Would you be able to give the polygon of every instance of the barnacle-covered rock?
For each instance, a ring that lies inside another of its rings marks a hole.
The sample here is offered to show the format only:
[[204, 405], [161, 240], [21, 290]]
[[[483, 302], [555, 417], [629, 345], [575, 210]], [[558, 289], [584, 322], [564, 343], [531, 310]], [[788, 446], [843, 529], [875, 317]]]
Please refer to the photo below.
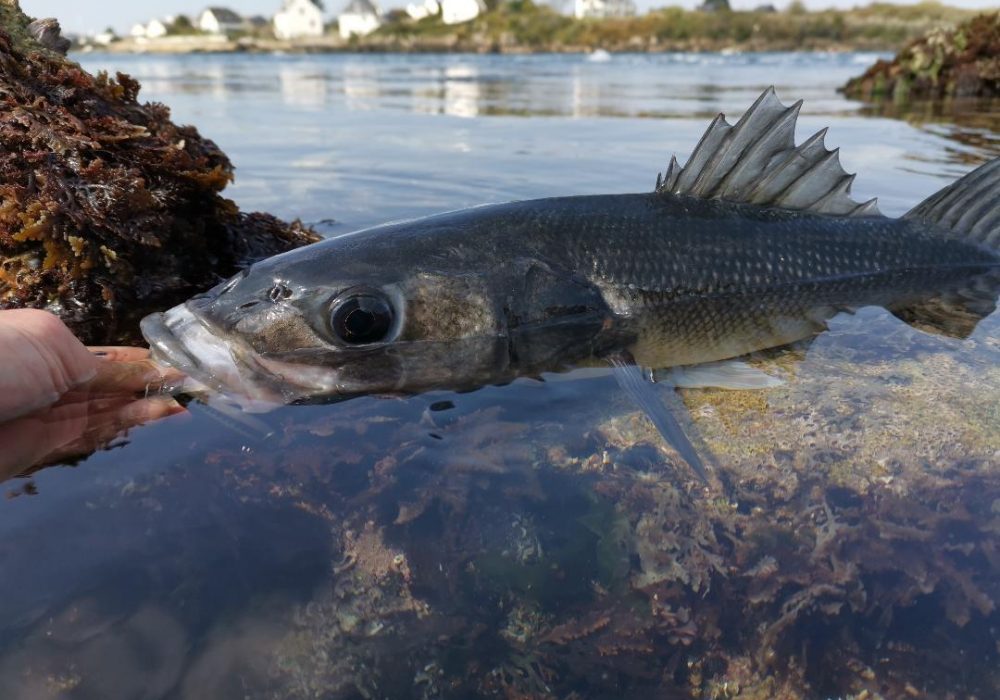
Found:
[[246, 262], [316, 240], [315, 234], [299, 224], [288, 224], [265, 214], [244, 214], [220, 193], [233, 178], [232, 164], [216, 145], [192, 128], [172, 123], [167, 106], [138, 102], [139, 84], [127, 75], [90, 75], [63, 55], [67, 43], [59, 36], [58, 23], [48, 20], [32, 21], [21, 12], [15, 0], [1, 0], [0, 5], [0, 211], [0, 308], [45, 307], [59, 314], [84, 340], [96, 343], [136, 338], [135, 318], [152, 309], [167, 306], [236, 272]]

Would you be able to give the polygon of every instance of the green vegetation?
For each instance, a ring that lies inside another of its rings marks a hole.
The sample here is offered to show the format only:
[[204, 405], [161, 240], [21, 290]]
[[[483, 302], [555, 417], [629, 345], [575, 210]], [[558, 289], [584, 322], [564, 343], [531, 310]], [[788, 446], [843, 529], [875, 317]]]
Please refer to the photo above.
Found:
[[197, 35], [202, 33], [194, 24], [190, 18], [186, 15], [181, 14], [176, 17], [173, 22], [167, 25], [167, 29], [168, 35]]
[[569, 51], [602, 48], [614, 51], [709, 50], [732, 47], [750, 50], [846, 48], [894, 48], [936, 27], [953, 25], [972, 17], [974, 13], [930, 2], [909, 6], [878, 4], [846, 11], [832, 10], [809, 12], [794, 4], [786, 12], [760, 11], [691, 12], [677, 7], [664, 8], [640, 17], [598, 20], [578, 20], [527, 0], [513, 0], [465, 25], [446, 26], [436, 16], [415, 22], [407, 20], [389, 24], [360, 42], [361, 47], [380, 49], [495, 51]]

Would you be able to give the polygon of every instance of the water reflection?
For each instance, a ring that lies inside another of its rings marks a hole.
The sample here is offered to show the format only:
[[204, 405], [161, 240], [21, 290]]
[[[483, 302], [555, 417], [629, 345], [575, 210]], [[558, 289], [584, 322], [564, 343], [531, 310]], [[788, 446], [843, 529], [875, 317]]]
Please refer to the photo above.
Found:
[[[144, 82], [143, 97], [168, 103], [179, 121], [193, 123], [222, 146], [237, 165], [237, 181], [229, 193], [244, 207], [315, 222], [335, 215], [341, 231], [488, 202], [562, 194], [647, 190], [672, 153], [684, 159], [718, 110], [737, 116], [772, 82], [784, 100], [805, 99], [802, 135], [830, 125], [829, 144], [842, 146], [844, 167], [859, 174], [854, 190], [862, 197], [881, 196], [884, 211], [897, 214], [996, 151], [990, 132], [995, 130], [992, 106], [974, 106], [953, 116], [930, 114], [908, 127], [891, 118], [873, 120], [865, 104], [844, 99], [835, 89], [877, 57], [873, 54], [754, 54], [749, 55], [683, 54], [617, 55], [604, 63], [588, 62], [585, 56], [467, 56], [457, 55], [369, 56], [86, 56], [84, 65], [91, 69], [126, 70]], [[476, 114], [491, 119], [463, 119]]]
[[322, 74], [306, 73], [292, 66], [282, 66], [279, 72], [279, 76], [281, 88], [281, 98], [284, 103], [290, 105], [309, 107], [321, 107], [327, 103], [328, 91], [326, 76]]
[[443, 113], [460, 117], [473, 117], [479, 115], [482, 96], [481, 83], [477, 71], [470, 66], [450, 66], [445, 69], [444, 76]]
[[921, 121], [944, 121], [996, 130], [995, 105], [965, 101], [947, 105], [897, 104], [866, 106], [837, 97], [833, 88], [881, 56], [877, 54], [745, 54], [732, 56], [680, 53], [619, 55], [604, 63], [589, 62], [584, 55], [503, 57], [477, 56], [410, 56], [396, 63], [391, 57], [338, 55], [313, 57], [209, 56], [186, 57], [120, 56], [113, 59], [90, 55], [83, 59], [86, 67], [124, 69], [140, 79], [148, 93], [205, 95], [220, 99], [237, 94], [267, 95], [288, 104], [316, 106], [330, 99], [342, 98], [350, 109], [389, 109], [461, 116], [481, 114], [523, 116], [684, 117], [710, 117], [721, 111], [740, 112], [767, 86], [774, 84], [780, 93], [805, 99], [805, 114], [877, 114]]
[[864, 105], [862, 114], [900, 119], [923, 131], [956, 142], [957, 146], [947, 148], [948, 160], [956, 164], [969, 165], [977, 164], [989, 158], [1000, 156], [1000, 101], [993, 99], [964, 99], [950, 101], [944, 104], [914, 101], [904, 102], [886, 102]]

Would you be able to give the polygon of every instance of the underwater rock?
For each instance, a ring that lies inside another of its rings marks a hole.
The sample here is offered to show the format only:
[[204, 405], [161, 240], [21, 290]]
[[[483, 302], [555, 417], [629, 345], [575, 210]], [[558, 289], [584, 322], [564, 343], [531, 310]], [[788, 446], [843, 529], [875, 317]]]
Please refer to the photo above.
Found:
[[235, 273], [249, 262], [317, 240], [315, 233], [298, 223], [288, 224], [266, 214], [245, 214], [220, 194], [233, 177], [233, 166], [221, 150], [192, 127], [174, 125], [165, 105], [138, 102], [139, 84], [127, 75], [91, 75], [63, 56], [66, 44], [53, 20], [32, 21], [21, 12], [15, 0], [1, 0], [0, 5], [0, 239], [0, 308], [35, 307], [55, 311], [86, 343], [125, 342], [138, 339], [136, 320], [149, 311], [170, 305]]
[[951, 30], [936, 28], [905, 46], [891, 61], [879, 60], [862, 75], [849, 81], [841, 90], [849, 97], [872, 100], [891, 99], [902, 102], [908, 99], [991, 98], [1000, 97], [1000, 12], [989, 12], [974, 17]]
[[923, 334], [882, 311], [837, 318], [828, 334], [783, 353], [764, 354], [752, 362], [789, 381], [764, 391], [684, 390], [681, 395], [709, 452], [716, 454], [718, 483], [708, 488], [698, 482], [608, 378], [594, 378], [582, 395], [608, 397], [608, 401], [573, 403], [572, 417], [524, 421], [524, 402], [502, 404], [503, 389], [486, 389], [474, 399], [351, 402], [282, 413], [275, 446], [217, 453], [229, 480], [224, 490], [245, 502], [283, 500], [327, 523], [333, 543], [329, 582], [308, 602], [287, 613], [289, 632], [263, 662], [280, 698], [354, 698], [366, 694], [403, 698], [816, 698], [995, 697], [1000, 686], [1000, 555], [1000, 475], [996, 472], [1000, 410], [988, 390], [1000, 380], [995, 319], [957, 351], [951, 339]]

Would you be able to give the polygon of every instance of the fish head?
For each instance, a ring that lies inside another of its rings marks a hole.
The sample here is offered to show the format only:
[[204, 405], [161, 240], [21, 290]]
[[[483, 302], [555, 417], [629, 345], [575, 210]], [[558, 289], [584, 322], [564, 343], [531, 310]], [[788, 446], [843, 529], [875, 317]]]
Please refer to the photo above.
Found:
[[532, 308], [547, 305], [545, 294], [537, 295], [538, 275], [520, 265], [498, 264], [473, 246], [440, 245], [411, 247], [391, 230], [336, 238], [256, 263], [227, 281], [163, 313], [153, 314], [144, 319], [141, 327], [155, 358], [178, 368], [212, 389], [261, 401], [283, 403], [371, 393], [409, 393], [435, 388], [469, 389], [513, 379], [512, 356], [532, 357], [552, 346], [531, 330]]

